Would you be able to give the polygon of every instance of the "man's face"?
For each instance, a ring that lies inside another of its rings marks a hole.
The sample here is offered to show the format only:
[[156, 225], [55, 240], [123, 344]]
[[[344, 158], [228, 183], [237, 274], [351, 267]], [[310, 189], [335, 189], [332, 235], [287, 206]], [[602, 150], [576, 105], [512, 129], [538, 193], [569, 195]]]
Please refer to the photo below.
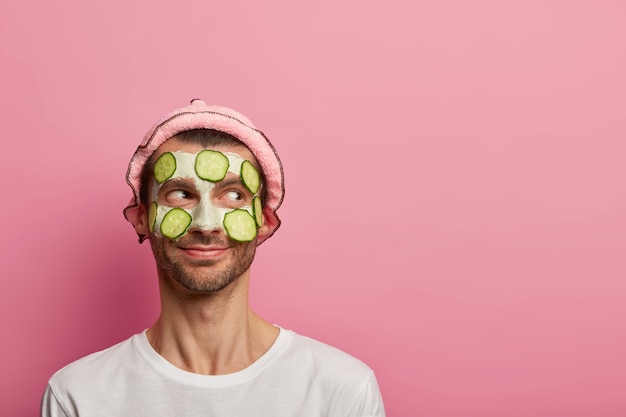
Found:
[[216, 147], [209, 150], [195, 144], [184, 144], [173, 138], [161, 145], [154, 154], [154, 176], [148, 189], [151, 200], [143, 216], [144, 227], [148, 229], [151, 246], [159, 269], [190, 291], [197, 293], [211, 293], [223, 289], [249, 269], [255, 254], [257, 234], [268, 233], [263, 224], [259, 196], [262, 183], [255, 187], [256, 159], [245, 146]]

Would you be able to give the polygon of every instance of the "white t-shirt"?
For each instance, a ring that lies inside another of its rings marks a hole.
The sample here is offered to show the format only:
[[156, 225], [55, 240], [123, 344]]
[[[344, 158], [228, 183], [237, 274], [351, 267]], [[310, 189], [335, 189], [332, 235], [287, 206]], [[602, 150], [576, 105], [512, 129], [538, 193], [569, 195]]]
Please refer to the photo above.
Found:
[[50, 380], [42, 401], [42, 417], [166, 417], [249, 417], [323, 417], [381, 417], [385, 415], [381, 396], [373, 371], [362, 362], [335, 348], [285, 329], [281, 329], [277, 340], [263, 356], [242, 371], [225, 375], [204, 375], [188, 372], [176, 367], [162, 357], [151, 347], [144, 331], [110, 348], [90, 355], [68, 365], [56, 373]]

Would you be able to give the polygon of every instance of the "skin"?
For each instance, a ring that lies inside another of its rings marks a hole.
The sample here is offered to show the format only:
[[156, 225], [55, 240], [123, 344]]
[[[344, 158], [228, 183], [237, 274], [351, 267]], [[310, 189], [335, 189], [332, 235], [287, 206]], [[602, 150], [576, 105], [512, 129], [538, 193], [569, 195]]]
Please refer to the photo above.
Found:
[[[181, 369], [199, 374], [216, 375], [233, 373], [246, 368], [259, 358], [272, 346], [280, 330], [266, 321], [251, 310], [248, 300], [250, 268], [255, 253], [256, 241], [241, 243], [229, 239], [221, 228], [215, 228], [210, 230], [190, 229], [186, 235], [174, 241], [148, 232], [148, 210], [143, 206], [137, 231], [148, 234], [156, 263], [159, 282], [161, 313], [157, 321], [147, 331], [148, 340], [154, 349], [167, 360]], [[211, 198], [215, 204], [248, 205], [252, 197], [249, 191], [231, 180], [229, 187], [217, 187]], [[193, 189], [186, 189], [184, 195], [172, 187], [162, 186], [157, 195], [157, 201], [166, 201], [171, 205], [193, 205], [197, 199]], [[182, 151], [195, 153], [205, 149], [199, 145], [179, 143], [174, 136], [155, 151], [155, 158], [165, 152]], [[210, 149], [226, 152], [233, 152], [259, 166], [250, 151], [244, 146], [229, 147], [219, 146]], [[257, 238], [269, 234], [269, 227], [265, 223], [258, 230]]]

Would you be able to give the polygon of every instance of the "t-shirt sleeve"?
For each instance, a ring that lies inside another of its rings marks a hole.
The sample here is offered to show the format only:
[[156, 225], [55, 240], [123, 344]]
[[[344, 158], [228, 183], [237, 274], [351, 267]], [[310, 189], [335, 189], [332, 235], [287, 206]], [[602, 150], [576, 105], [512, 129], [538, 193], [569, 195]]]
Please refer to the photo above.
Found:
[[384, 405], [378, 384], [374, 374], [372, 373], [370, 377], [363, 387], [355, 403], [351, 408], [349, 414], [348, 412], [347, 417], [385, 417]]
[[41, 408], [41, 417], [70, 417], [65, 411], [58, 401], [53, 392], [49, 384], [45, 391], [42, 399]]

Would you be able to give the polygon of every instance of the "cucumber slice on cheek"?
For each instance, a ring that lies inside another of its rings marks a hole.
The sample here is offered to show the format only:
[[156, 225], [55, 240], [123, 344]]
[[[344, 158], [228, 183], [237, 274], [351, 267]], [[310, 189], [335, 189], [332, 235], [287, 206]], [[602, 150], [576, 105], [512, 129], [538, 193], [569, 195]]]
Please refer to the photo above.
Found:
[[260, 197], [256, 196], [255, 196], [253, 200], [253, 210], [256, 223], [259, 228], [263, 225], [263, 220], [262, 205]]
[[156, 217], [157, 213], [158, 205], [156, 202], [152, 202], [149, 209], [149, 215], [148, 219], [149, 225], [149, 232], [153, 232], [156, 221]]
[[162, 183], [171, 177], [175, 173], [176, 169], [176, 160], [174, 156], [171, 152], [166, 152], [159, 157], [155, 163], [154, 168], [154, 175], [155, 179], [158, 183]]
[[222, 152], [211, 150], [204, 150], [197, 154], [195, 164], [195, 171], [199, 178], [213, 182], [217, 182], [223, 180], [228, 172], [229, 164], [228, 158]]
[[237, 209], [225, 214], [224, 219], [224, 225], [226, 232], [231, 239], [241, 242], [247, 242], [251, 241], [256, 237], [257, 233], [256, 221], [249, 212], [243, 209]]
[[161, 234], [166, 237], [172, 239], [176, 238], [182, 235], [186, 232], [192, 221], [191, 215], [181, 208], [173, 208], [165, 214], [160, 226]]

